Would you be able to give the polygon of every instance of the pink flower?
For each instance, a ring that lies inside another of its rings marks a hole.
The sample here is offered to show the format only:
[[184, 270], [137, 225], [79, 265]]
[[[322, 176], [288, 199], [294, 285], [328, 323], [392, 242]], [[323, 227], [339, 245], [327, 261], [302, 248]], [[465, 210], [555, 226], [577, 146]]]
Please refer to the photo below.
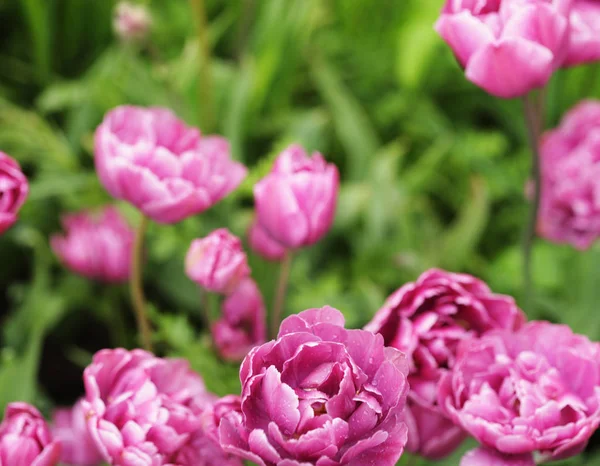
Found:
[[135, 234], [115, 207], [107, 207], [97, 215], [87, 212], [65, 215], [62, 220], [66, 235], [52, 235], [51, 245], [54, 252], [68, 268], [86, 277], [107, 282], [124, 282], [129, 280], [132, 248]]
[[0, 151], [0, 235], [10, 228], [17, 221], [17, 213], [25, 201], [29, 191], [29, 186], [26, 178], [22, 172], [18, 163], [6, 154]]
[[201, 434], [202, 424], [199, 414], [215, 401], [215, 397], [206, 392], [202, 379], [190, 370], [187, 360], [161, 359], [141, 350], [128, 351], [123, 349], [101, 350], [94, 357], [92, 364], [84, 370], [86, 397], [83, 404], [88, 422], [88, 430], [104, 460], [115, 466], [128, 466], [139, 465], [158, 466], [176, 464], [178, 456], [185, 450], [192, 448], [189, 444]]
[[267, 260], [278, 261], [283, 259], [287, 251], [285, 247], [273, 239], [269, 235], [256, 220], [252, 224], [248, 233], [248, 238], [251, 248], [257, 253]]
[[448, 455], [464, 440], [465, 434], [442, 411], [437, 402], [438, 383], [441, 376], [454, 366], [459, 342], [479, 336], [490, 330], [498, 328], [515, 329], [520, 327], [526, 319], [511, 297], [493, 294], [485, 283], [472, 276], [431, 269], [420, 276], [416, 282], [406, 284], [392, 294], [365, 329], [382, 335], [386, 345], [396, 348], [408, 355], [411, 368], [409, 377], [410, 389], [405, 415], [409, 431], [407, 450], [435, 460]]
[[546, 133], [542, 140], [540, 149], [542, 181], [541, 190], [542, 195], [538, 220], [538, 231], [540, 235], [552, 241], [572, 244], [575, 248], [584, 249], [589, 248], [600, 235], [600, 101], [584, 101], [567, 113], [559, 127]]
[[297, 145], [292, 145], [279, 155], [271, 172], [254, 186], [254, 193], [258, 223], [270, 237], [286, 248], [296, 248], [313, 244], [322, 238], [331, 227], [335, 213], [339, 187], [339, 175], [336, 165], [328, 164], [320, 153], [314, 153], [310, 158], [303, 148]]
[[50, 432], [46, 423], [37, 409], [27, 403], [17, 402], [7, 405], [4, 419], [0, 426], [0, 465], [5, 466], [56, 466], [60, 458], [60, 444], [52, 440]]
[[86, 414], [82, 404], [83, 400], [79, 400], [72, 408], [63, 408], [55, 410], [53, 414], [53, 424], [51, 428], [54, 439], [61, 444], [61, 462], [75, 466], [94, 466], [102, 463], [102, 457], [98, 451], [88, 431], [87, 427]]
[[240, 240], [226, 229], [222, 228], [214, 231], [204, 238], [193, 241], [187, 253], [185, 261], [186, 273], [190, 279], [212, 292], [228, 294], [244, 279], [251, 273], [247, 263], [247, 258]]
[[539, 451], [540, 463], [576, 455], [583, 450], [589, 438], [600, 424], [600, 345], [590, 342], [586, 337], [574, 334], [567, 326], [551, 324], [547, 322], [531, 322], [518, 331], [498, 330], [491, 332], [479, 339], [466, 340], [461, 344], [453, 371], [443, 374], [439, 387], [439, 403], [450, 417], [485, 446], [504, 455], [522, 457]]
[[553, 72], [563, 63], [569, 44], [569, 0], [446, 0], [442, 13], [435, 26], [436, 30], [452, 49], [461, 66], [465, 68], [466, 78], [493, 95], [504, 98], [520, 97], [533, 89], [543, 87], [548, 81]]
[[597, 0], [573, 0], [573, 5], [570, 19], [571, 29], [569, 48], [565, 64], [568, 66], [576, 65], [600, 60], [600, 5]]
[[109, 112], [95, 134], [95, 159], [97, 171], [101, 181], [112, 196], [128, 201], [139, 209], [147, 216], [160, 223], [175, 223], [209, 208], [235, 189], [245, 177], [247, 170], [242, 164], [231, 161], [228, 141], [219, 137], [201, 137], [199, 130], [188, 127], [167, 109], [121, 106]]
[[245, 278], [237, 287], [224, 301], [222, 307], [222, 318], [213, 324], [212, 329], [213, 340], [221, 356], [227, 360], [240, 362], [254, 346], [264, 343], [266, 337], [265, 308], [261, 293], [256, 284], [251, 278]]
[[361, 330], [345, 330], [343, 315], [331, 307], [304, 311], [283, 320], [277, 339], [253, 349], [243, 361], [240, 372], [242, 387], [240, 410], [231, 410], [221, 418], [219, 430], [221, 444], [225, 450], [263, 466], [317, 465], [322, 466], [363, 465], [394, 466], [401, 455], [406, 441], [406, 427], [401, 418], [407, 390], [406, 376], [408, 369], [404, 355], [393, 348], [384, 348], [382, 336]]
[[480, 447], [470, 451], [464, 455], [460, 462], [460, 466], [535, 466], [536, 464], [531, 455], [505, 455], [496, 451]]
[[113, 23], [113, 27], [115, 32], [119, 38], [125, 41], [138, 41], [144, 39], [147, 35], [151, 27], [152, 19], [148, 10], [142, 5], [137, 5], [125, 1], [119, 3], [116, 7]]

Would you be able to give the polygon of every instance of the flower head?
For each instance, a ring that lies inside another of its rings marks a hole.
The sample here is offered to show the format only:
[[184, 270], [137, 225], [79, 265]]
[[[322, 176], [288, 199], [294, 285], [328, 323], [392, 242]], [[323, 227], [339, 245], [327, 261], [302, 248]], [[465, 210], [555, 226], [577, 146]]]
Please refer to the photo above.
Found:
[[313, 244], [322, 238], [331, 227], [335, 213], [339, 187], [339, 174], [336, 166], [327, 163], [321, 154], [315, 152], [310, 158], [303, 148], [293, 144], [278, 156], [271, 172], [254, 186], [254, 193], [258, 223], [268, 236], [286, 248], [297, 248]]
[[55, 253], [68, 268], [86, 277], [107, 282], [126, 282], [129, 278], [133, 243], [135, 234], [115, 207], [108, 207], [98, 214], [83, 212], [64, 216], [62, 222], [66, 233], [62, 235], [54, 235], [51, 239], [51, 246]]
[[547, 132], [543, 137], [540, 148], [542, 181], [541, 190], [542, 194], [538, 219], [538, 231], [540, 235], [552, 241], [569, 243], [580, 249], [588, 249], [600, 234], [600, 101], [584, 101], [569, 111], [558, 128]]
[[277, 339], [253, 349], [242, 363], [240, 374], [242, 392], [240, 410], [232, 410], [222, 417], [219, 430], [221, 443], [225, 450], [263, 466], [306, 465], [310, 464], [331, 466], [371, 464], [382, 466], [393, 466], [398, 461], [406, 441], [406, 426], [401, 420], [407, 389], [406, 376], [408, 368], [404, 355], [393, 348], [384, 348], [382, 337], [363, 330], [345, 330], [343, 314], [333, 308], [325, 307], [306, 311], [283, 320]]
[[461, 341], [481, 336], [486, 332], [496, 328], [517, 329], [523, 324], [525, 317], [512, 298], [502, 295], [493, 294], [485, 283], [470, 275], [453, 273], [437, 269], [431, 269], [420, 276], [416, 282], [404, 285], [390, 296], [365, 329], [382, 335], [386, 344], [407, 354], [411, 368], [409, 377], [410, 389], [405, 415], [409, 431], [408, 450], [429, 458], [436, 459], [451, 453], [464, 439], [465, 433], [445, 415], [437, 404], [438, 383], [441, 376], [455, 365], [457, 347]]
[[443, 375], [439, 387], [439, 403], [448, 415], [486, 447], [501, 454], [520, 458], [539, 451], [542, 461], [555, 460], [575, 455], [582, 451], [590, 437], [600, 424], [600, 345], [591, 342], [585, 337], [575, 334], [566, 326], [540, 322], [530, 322], [518, 331], [498, 330], [491, 332], [479, 339], [466, 340], [461, 345], [453, 371]]
[[6, 409], [4, 419], [0, 425], [0, 465], [39, 466], [56, 466], [60, 459], [60, 443], [52, 439], [49, 429], [45, 421], [37, 409], [27, 403], [18, 402], [9, 404]]
[[101, 181], [111, 195], [129, 202], [139, 209], [147, 216], [160, 223], [175, 223], [209, 208], [235, 189], [245, 177], [247, 170], [242, 164], [231, 160], [229, 144], [225, 139], [218, 137], [201, 137], [198, 130], [188, 127], [167, 109], [121, 106], [109, 112], [95, 133], [95, 159], [97, 171]]
[[569, 46], [567, 56], [565, 62], [566, 67], [600, 60], [600, 3], [596, 0], [573, 0], [573, 4], [570, 19], [571, 30]]
[[247, 258], [240, 240], [226, 229], [222, 228], [214, 231], [205, 238], [194, 240], [187, 253], [185, 263], [188, 277], [206, 289], [213, 292], [227, 294], [234, 290], [241, 281], [250, 275], [250, 270], [247, 263]]
[[283, 259], [287, 251], [285, 247], [269, 236], [269, 235], [261, 226], [259, 222], [254, 221], [251, 226], [248, 232], [248, 240], [251, 248], [257, 253], [267, 260], [278, 261]]
[[18, 163], [6, 154], [0, 151], [0, 235], [10, 228], [16, 222], [17, 218], [17, 213], [25, 201], [29, 191], [29, 186], [26, 178], [22, 172]]
[[126, 41], [138, 41], [144, 39], [147, 35], [150, 29], [152, 23], [152, 19], [149, 11], [142, 5], [138, 5], [123, 1], [116, 6], [113, 24], [114, 31], [121, 40]]

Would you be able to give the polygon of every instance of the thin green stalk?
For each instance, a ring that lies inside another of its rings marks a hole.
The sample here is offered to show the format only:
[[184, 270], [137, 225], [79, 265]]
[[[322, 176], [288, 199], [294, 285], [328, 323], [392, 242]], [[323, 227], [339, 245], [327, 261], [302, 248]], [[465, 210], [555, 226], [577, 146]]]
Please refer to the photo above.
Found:
[[130, 287], [130, 294], [138, 328], [139, 335], [144, 349], [152, 352], [152, 332], [146, 311], [145, 299], [143, 289], [142, 271], [143, 267], [143, 260], [144, 240], [145, 234], [148, 224], [148, 219], [142, 214], [136, 235], [132, 253], [131, 274], [129, 283]]
[[273, 308], [271, 316], [271, 325], [270, 332], [272, 338], [276, 338], [282, 318], [284, 304], [291, 266], [293, 256], [291, 251], [287, 251], [280, 266], [280, 271]]
[[190, 3], [196, 24], [200, 58], [199, 65], [198, 94], [198, 103], [202, 119], [202, 129], [206, 132], [210, 132], [214, 130], [215, 117], [214, 112], [214, 104], [212, 91], [213, 87], [211, 71], [211, 46], [208, 34], [208, 24], [206, 12], [206, 8], [204, 0], [190, 0]]
[[542, 128], [542, 110], [543, 101], [540, 94], [537, 101], [534, 95], [531, 93], [524, 97], [524, 113], [528, 139], [531, 150], [532, 157], [531, 168], [531, 179], [534, 189], [523, 239], [523, 286], [524, 306], [526, 310], [530, 308], [533, 298], [532, 255], [533, 244], [536, 236], [536, 228], [541, 195], [541, 176], [539, 150], [539, 144]]

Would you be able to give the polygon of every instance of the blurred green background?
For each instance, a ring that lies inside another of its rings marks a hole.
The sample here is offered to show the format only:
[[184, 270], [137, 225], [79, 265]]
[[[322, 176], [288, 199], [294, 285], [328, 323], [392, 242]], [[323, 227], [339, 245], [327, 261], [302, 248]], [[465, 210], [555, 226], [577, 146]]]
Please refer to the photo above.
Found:
[[[530, 167], [520, 102], [494, 99], [467, 82], [449, 50], [432, 29], [443, 0], [206, 0], [207, 27], [198, 16], [199, 0], [146, 0], [154, 21], [148, 39], [137, 43], [121, 42], [112, 31], [113, 0], [0, 0], [0, 148], [20, 161], [31, 182], [31, 192], [17, 225], [0, 239], [0, 316], [1, 320], [0, 407], [15, 399], [32, 401], [45, 409], [73, 402], [82, 392], [81, 371], [96, 350], [104, 347], [136, 345], [126, 288], [101, 286], [74, 275], [59, 265], [48, 246], [49, 235], [60, 230], [60, 214], [112, 202], [97, 180], [93, 167], [93, 132], [107, 110], [124, 103], [167, 106], [193, 126], [229, 137], [235, 158], [248, 165], [251, 173], [240, 189], [207, 213], [172, 226], [152, 226], [148, 236], [146, 283], [160, 353], [188, 357], [195, 368], [210, 375], [208, 385], [219, 394], [237, 390], [237, 368], [222, 363], [208, 351], [208, 340], [202, 335], [198, 290], [183, 274], [183, 258], [191, 240], [224, 225], [243, 237], [253, 215], [252, 185], [268, 171], [275, 155], [291, 141], [319, 151], [339, 166], [343, 180], [335, 226], [323, 241], [298, 255], [293, 266], [287, 313], [327, 304], [343, 309], [349, 326], [363, 326], [393, 290], [431, 266], [472, 273], [486, 280], [493, 290], [521, 298], [520, 240], [527, 210], [523, 187]], [[583, 252], [537, 240], [534, 251], [535, 301], [526, 311], [529, 317], [563, 322], [597, 340], [600, 335], [599, 295], [600, 249]], [[597, 65], [558, 72], [548, 88], [546, 124], [553, 127], [565, 110], [582, 98], [600, 96]], [[270, 304], [278, 267], [251, 255], [253, 274]], [[567, 464], [594, 464], [591, 453]], [[136, 211], [122, 204], [132, 223], [138, 222]], [[442, 464], [458, 464], [455, 457]]]

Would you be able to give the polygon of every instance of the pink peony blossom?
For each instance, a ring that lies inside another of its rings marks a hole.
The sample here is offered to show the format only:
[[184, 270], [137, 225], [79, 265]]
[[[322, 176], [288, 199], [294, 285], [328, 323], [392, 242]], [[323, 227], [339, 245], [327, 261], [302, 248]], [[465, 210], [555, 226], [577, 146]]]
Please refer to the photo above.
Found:
[[0, 151], [0, 235], [10, 228], [17, 221], [17, 213], [25, 201], [29, 191], [29, 186], [26, 178], [22, 172], [18, 163], [6, 154]]
[[133, 4], [129, 2], [123, 1], [116, 6], [113, 24], [114, 31], [120, 39], [127, 42], [134, 41], [139, 41], [145, 38], [148, 34], [152, 23], [152, 19], [149, 11], [145, 6]]
[[235, 189], [245, 177], [247, 170], [242, 164], [231, 160], [229, 144], [225, 139], [218, 137], [201, 137], [198, 130], [187, 126], [168, 109], [121, 106], [109, 112], [95, 133], [95, 159], [97, 171], [101, 181], [110, 194], [116, 198], [123, 199], [134, 205], [150, 218], [160, 223], [175, 223], [209, 208]]
[[[101, 350], [94, 357], [92, 364], [84, 370], [86, 397], [84, 403], [89, 432], [104, 460], [115, 466], [130, 466], [137, 465], [160, 466], [167, 465], [194, 466], [198, 463], [185, 463], [180, 457], [191, 457], [195, 446], [203, 449], [201, 412], [216, 401], [214, 396], [207, 392], [201, 378], [190, 370], [187, 360], [161, 359], [141, 350], [128, 351], [123, 349]], [[208, 457], [205, 464], [211, 464]]]
[[542, 184], [541, 189], [541, 200], [537, 228], [540, 235], [552, 241], [572, 244], [575, 248], [584, 249], [589, 248], [600, 235], [600, 101], [584, 101], [568, 112], [558, 128], [548, 132], [543, 136], [540, 148]]
[[66, 233], [62, 235], [54, 235], [51, 239], [51, 245], [54, 252], [67, 267], [77, 273], [92, 279], [96, 279], [107, 282], [127, 282], [130, 274], [132, 249], [135, 234], [115, 207], [107, 207], [98, 215], [88, 212], [82, 212], [64, 216], [62, 222]]
[[253, 349], [243, 361], [240, 372], [242, 387], [240, 410], [231, 410], [221, 418], [219, 430], [221, 444], [225, 450], [263, 466], [316, 465], [320, 466], [363, 465], [394, 466], [401, 455], [406, 439], [406, 426], [401, 420], [407, 389], [406, 376], [408, 369], [405, 356], [394, 348], [384, 348], [382, 336], [361, 330], [348, 330], [344, 328], [344, 318], [340, 312], [330, 307], [312, 309], [289, 317], [282, 322], [277, 339]]
[[499, 452], [485, 448], [480, 447], [466, 453], [461, 460], [460, 466], [537, 466], [531, 454], [523, 455], [505, 455]]
[[477, 337], [490, 330], [498, 328], [517, 329], [523, 324], [525, 317], [512, 298], [502, 295], [493, 294], [485, 283], [470, 275], [453, 273], [437, 269], [431, 269], [420, 276], [416, 282], [404, 285], [390, 296], [365, 329], [382, 335], [386, 345], [399, 349], [408, 356], [411, 368], [409, 377], [410, 389], [405, 416], [409, 430], [407, 450], [435, 460], [450, 454], [465, 438], [464, 432], [445, 415], [437, 404], [438, 383], [441, 375], [454, 367], [458, 343]]
[[102, 463], [102, 458], [87, 429], [86, 413], [82, 404], [83, 400], [79, 400], [72, 408], [63, 408], [55, 410], [53, 414], [53, 424], [51, 427], [52, 434], [55, 440], [61, 444], [61, 462], [73, 466], [94, 466]]
[[314, 153], [310, 158], [303, 148], [297, 145], [292, 145], [279, 155], [270, 173], [254, 186], [254, 193], [258, 223], [270, 237], [286, 248], [297, 248], [313, 244], [322, 238], [330, 228], [334, 218], [339, 188], [339, 175], [336, 165], [328, 164], [320, 153]]
[[185, 261], [186, 271], [189, 278], [209, 291], [226, 294], [234, 290], [238, 284], [251, 273], [247, 263], [247, 258], [240, 240], [226, 229], [222, 228], [214, 231], [204, 238], [193, 241], [187, 253]]
[[446, 0], [442, 13], [435, 26], [436, 30], [452, 49], [461, 66], [465, 68], [466, 78], [493, 95], [504, 98], [519, 97], [536, 88], [543, 87], [557, 68], [562, 65], [568, 50], [570, 29], [569, 24], [570, 0]]
[[593, 433], [600, 424], [600, 345], [590, 342], [586, 337], [574, 334], [567, 326], [531, 321], [518, 331], [498, 330], [490, 332], [479, 339], [465, 340], [460, 346], [453, 371], [443, 374], [439, 386], [439, 404], [449, 416], [485, 446], [506, 456], [514, 455], [517, 459], [538, 451], [540, 462], [561, 459], [580, 453]]
[[253, 346], [264, 343], [266, 338], [266, 321], [265, 308], [262, 296], [255, 282], [250, 278], [245, 278], [224, 301], [222, 307], [222, 318], [215, 322], [212, 327], [213, 340], [220, 355], [227, 360], [241, 362]]
[[27, 403], [15, 402], [7, 406], [4, 419], [0, 425], [0, 466], [56, 466], [60, 460], [61, 448], [59, 442], [52, 440], [50, 431], [45, 421], [37, 409]]
[[267, 260], [278, 261], [283, 259], [287, 251], [285, 247], [273, 239], [269, 235], [261, 226], [257, 221], [254, 221], [251, 226], [248, 233], [248, 238], [251, 248], [257, 253]]

